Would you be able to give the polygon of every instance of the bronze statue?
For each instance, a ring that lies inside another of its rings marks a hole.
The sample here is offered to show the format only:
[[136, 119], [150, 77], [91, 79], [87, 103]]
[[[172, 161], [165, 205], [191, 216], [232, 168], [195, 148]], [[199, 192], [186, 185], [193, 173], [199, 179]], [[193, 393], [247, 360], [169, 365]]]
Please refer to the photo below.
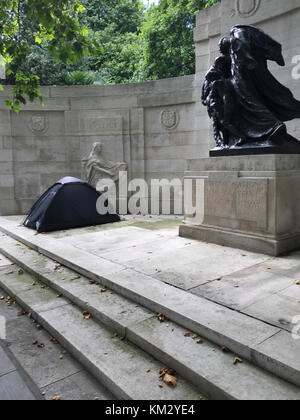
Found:
[[219, 45], [221, 54], [206, 74], [203, 86], [202, 102], [208, 109], [208, 114], [213, 121], [214, 133], [217, 148], [211, 151], [211, 155], [252, 154], [275, 153], [300, 153], [300, 142], [288, 134], [284, 122], [300, 117], [300, 102], [295, 99], [290, 90], [278, 82], [268, 69], [267, 60], [275, 61], [280, 67], [285, 65], [284, 59], [282, 55], [282, 46], [261, 30], [252, 26], [242, 25], [233, 26], [229, 37], [222, 38]]

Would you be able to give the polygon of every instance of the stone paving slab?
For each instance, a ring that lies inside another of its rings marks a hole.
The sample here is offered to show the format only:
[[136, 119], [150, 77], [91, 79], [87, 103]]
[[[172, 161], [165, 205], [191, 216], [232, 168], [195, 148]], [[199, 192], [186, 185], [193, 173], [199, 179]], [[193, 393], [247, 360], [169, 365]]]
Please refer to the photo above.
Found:
[[0, 378], [0, 401], [31, 401], [36, 399], [32, 392], [31, 392], [26, 384], [18, 372], [15, 371], [1, 377]]
[[86, 366], [88, 365], [98, 379], [118, 397], [124, 399], [136, 399], [182, 400], [189, 399], [196, 400], [200, 398], [199, 392], [181, 377], [176, 388], [165, 387], [161, 390], [158, 386], [158, 371], [162, 364], [154, 360], [150, 361], [150, 356], [142, 351], [117, 337], [109, 330], [101, 326], [91, 319], [87, 321], [82, 317], [82, 313], [72, 305], [68, 305], [57, 310], [37, 314], [40, 321], [48, 330], [54, 333], [61, 343], [75, 355], [77, 359]]
[[8, 266], [11, 265], [11, 261], [10, 261], [1, 254], [0, 255], [0, 267]]
[[294, 373], [300, 370], [300, 340], [293, 338], [291, 334], [285, 331], [281, 331], [272, 337], [258, 345], [252, 354], [253, 359], [260, 363], [261, 367], [266, 366], [272, 363], [274, 369], [281, 375], [287, 378], [291, 382], [296, 383], [300, 388], [300, 382], [298, 376]]
[[98, 400], [115, 400], [115, 398], [108, 390], [103, 387], [89, 374], [85, 371], [81, 371], [46, 387], [41, 390], [45, 395], [45, 400], [51, 400], [55, 395], [60, 396], [62, 400], [75, 401], [81, 400], [85, 401]]
[[209, 396], [221, 399], [252, 400], [280, 400], [284, 399], [291, 400], [300, 400], [300, 389], [283, 381], [272, 375], [246, 362], [233, 366], [235, 355], [229, 352], [223, 352], [221, 348], [210, 342], [205, 340], [198, 344], [199, 336], [193, 340], [193, 330], [188, 337], [184, 336], [187, 331], [171, 322], [163, 323], [158, 323], [156, 318], [152, 318], [129, 328], [128, 337], [134, 337], [136, 342], [143, 348], [151, 349], [151, 353], [167, 364], [174, 366], [179, 373], [183, 373], [196, 384], [203, 387]]
[[[169, 271], [172, 257], [176, 263], [173, 267], [176, 274], [176, 267], [186, 266], [187, 270], [192, 268], [196, 274], [203, 268], [204, 275], [198, 279], [202, 285], [206, 277], [208, 283], [214, 276], [218, 275], [222, 278], [235, 276], [236, 272], [249, 269], [249, 273], [260, 263], [262, 268], [273, 273], [271, 277], [255, 284], [255, 273], [252, 277], [253, 282], [240, 280], [240, 286], [235, 288], [237, 299], [232, 299], [233, 293], [227, 292], [231, 300], [224, 299], [221, 306], [215, 304], [222, 293], [210, 294], [209, 300], [177, 289], [164, 283], [164, 278], [157, 266], [153, 272], [153, 262], [156, 263], [155, 257], [151, 258], [151, 254], [146, 254], [142, 260], [134, 262], [134, 269], [126, 269], [126, 264], [109, 261], [108, 255], [104, 258], [72, 246], [72, 236], [69, 231], [67, 244], [62, 235], [58, 241], [47, 235], [34, 236], [32, 232], [6, 219], [0, 218], [1, 229], [18, 238], [49, 256], [60, 261], [85, 276], [103, 281], [112, 289], [154, 311], [163, 312], [172, 319], [183, 326], [192, 328], [200, 334], [221, 345], [226, 345], [234, 351], [251, 360], [253, 348], [266, 341], [280, 331], [275, 317], [267, 324], [262, 316], [260, 320], [229, 310], [226, 306], [234, 308], [258, 302], [257, 297], [265, 296], [270, 297], [293, 285], [292, 278], [294, 271], [298, 269], [299, 255], [295, 253], [276, 259], [261, 255], [194, 241], [186, 241], [192, 244], [179, 250], [170, 248], [165, 254], [161, 253], [162, 270]], [[166, 229], [162, 232], [166, 240], [174, 239], [174, 229]], [[119, 232], [126, 243], [126, 235], [120, 233], [123, 229], [115, 229], [113, 235], [114, 248]], [[241, 286], [250, 299], [238, 298], [238, 291]], [[147, 243], [149, 229], [143, 229], [139, 225], [144, 237], [144, 244]], [[76, 244], [82, 242], [83, 235], [89, 240], [88, 233], [80, 235], [80, 242], [77, 237]], [[195, 285], [182, 282], [181, 287], [187, 289]], [[146, 275], [143, 271], [143, 262], [149, 271], [152, 275]], [[149, 235], [149, 243], [153, 240], [153, 236]], [[228, 292], [232, 286], [228, 280]], [[180, 287], [177, 277], [175, 285]], [[272, 308], [268, 307], [268, 313], [272, 313]], [[199, 288], [209, 287], [210, 283]], [[224, 259], [224, 266], [220, 263]], [[112, 251], [118, 251], [115, 247]], [[190, 262], [184, 264], [185, 260]]]
[[[90, 374], [85, 371], [83, 367], [70, 356], [60, 344], [55, 344], [51, 341], [51, 337], [46, 331], [41, 328], [37, 328], [37, 324], [26, 316], [19, 317], [18, 314], [21, 309], [16, 303], [10, 307], [8, 307], [5, 301], [0, 301], [0, 316], [7, 316], [7, 307], [10, 311], [7, 321], [7, 338], [4, 343], [8, 348], [10, 353], [18, 365], [18, 368], [13, 364], [0, 347], [0, 400], [5, 399], [15, 400], [16, 399], [28, 400], [33, 399], [33, 395], [23, 378], [18, 374], [11, 376], [2, 376], [3, 368], [8, 372], [22, 369], [36, 390], [35, 394], [39, 394], [38, 399], [51, 399], [58, 394], [64, 400], [74, 400], [114, 399], [111, 393], [98, 383]], [[46, 346], [40, 349], [32, 344], [36, 340]], [[78, 387], [70, 378], [78, 379]], [[6, 295], [4, 291], [0, 289], [0, 295]], [[62, 354], [64, 359], [59, 359]], [[13, 312], [16, 316], [11, 316]], [[45, 393], [44, 398], [41, 394]]]
[[1, 343], [0, 345], [0, 377], [15, 370], [16, 369], [14, 365], [10, 359], [8, 357], [6, 353], [1, 346]]
[[280, 328], [291, 332], [294, 327], [293, 321], [296, 317], [300, 317], [300, 300], [292, 296], [287, 296], [282, 292], [278, 293], [261, 300], [244, 309], [243, 308], [243, 313], [247, 314], [256, 318], [262, 319], [267, 323], [271, 323], [278, 326]]
[[[279, 272], [270, 269], [264, 264], [258, 264], [222, 277], [217, 280], [193, 289], [192, 293], [201, 296], [219, 303], [225, 306], [241, 311], [245, 308], [255, 303], [261, 301], [277, 292], [287, 288], [293, 284], [293, 281]], [[272, 310], [270, 316], [272, 319]], [[258, 316], [259, 319], [263, 319]]]
[[[17, 243], [13, 238], [5, 238], [5, 252], [9, 253], [12, 259], [26, 271], [30, 271], [44, 283], [36, 282], [35, 288], [37, 288], [34, 300], [31, 300], [31, 306], [33, 309], [46, 310], [52, 307], [57, 307], [69, 303], [63, 299], [57, 299], [57, 295], [51, 291], [47, 291], [43, 285], [46, 284], [52, 288], [59, 294], [61, 294], [83, 309], [88, 311], [99, 320], [115, 328], [117, 332], [124, 336], [126, 327], [149, 317], [153, 316], [153, 313], [125, 298], [110, 291], [104, 293], [102, 286], [95, 284], [91, 284], [90, 280], [56, 263], [24, 245]], [[5, 269], [3, 282], [8, 286], [13, 288], [14, 293], [28, 293], [27, 299], [30, 303], [30, 291], [33, 289], [32, 285], [32, 277], [28, 275], [17, 276], [19, 269], [15, 267], [11, 272], [9, 280], [5, 276]], [[46, 307], [37, 306], [48, 294], [48, 298]], [[0, 272], [0, 282], [2, 277]]]
[[[134, 227], [124, 227], [123, 229], [107, 231], [100, 233], [85, 235], [81, 235], [80, 240], [73, 243], [72, 238], [69, 237], [67, 242], [73, 246], [96, 255], [100, 256], [109, 249], [111, 251], [117, 251], [121, 249], [127, 249], [134, 246], [142, 245], [145, 241], [152, 241], [166, 237], [163, 234], [151, 231], [147, 231], [147, 237], [145, 237], [145, 230]], [[66, 242], [63, 238], [60, 242]]]
[[[44, 311], [57, 308], [65, 305], [69, 303], [65, 298], [58, 298], [57, 293], [47, 289], [45, 285], [34, 279], [26, 273], [18, 274], [20, 269], [21, 268], [15, 266], [7, 273], [7, 268], [3, 270], [0, 269], [0, 280], [3, 287], [7, 287], [10, 291], [10, 296], [13, 298], [18, 295], [22, 296], [28, 305], [26, 309], [30, 308], [34, 310]], [[31, 293], [35, 288], [35, 294]]]

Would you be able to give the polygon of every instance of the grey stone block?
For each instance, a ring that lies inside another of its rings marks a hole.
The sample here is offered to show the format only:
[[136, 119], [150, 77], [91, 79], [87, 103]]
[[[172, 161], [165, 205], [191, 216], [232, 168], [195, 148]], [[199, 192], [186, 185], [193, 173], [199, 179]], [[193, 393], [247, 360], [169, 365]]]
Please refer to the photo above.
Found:
[[25, 383], [17, 371], [8, 374], [4, 376], [0, 377], [0, 400], [5, 401], [25, 401], [36, 400], [36, 399]]

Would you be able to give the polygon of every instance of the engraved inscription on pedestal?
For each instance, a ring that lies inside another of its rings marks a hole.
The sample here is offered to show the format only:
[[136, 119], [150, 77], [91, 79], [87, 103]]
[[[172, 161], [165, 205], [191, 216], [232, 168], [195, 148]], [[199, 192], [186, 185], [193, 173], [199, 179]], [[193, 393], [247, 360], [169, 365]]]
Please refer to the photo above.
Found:
[[205, 192], [205, 215], [209, 215], [206, 219], [206, 221], [218, 219], [223, 227], [233, 227], [232, 222], [235, 219], [237, 228], [242, 230], [245, 223], [249, 224], [249, 228], [264, 230], [268, 229], [268, 179], [245, 179], [237, 178], [237, 180], [231, 180], [231, 183], [226, 180], [210, 180], [206, 181]]

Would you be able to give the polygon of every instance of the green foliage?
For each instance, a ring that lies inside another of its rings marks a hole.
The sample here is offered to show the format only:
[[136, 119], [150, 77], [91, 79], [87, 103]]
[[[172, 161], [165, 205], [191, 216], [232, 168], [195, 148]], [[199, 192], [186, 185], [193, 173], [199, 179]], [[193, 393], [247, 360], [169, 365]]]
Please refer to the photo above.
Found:
[[40, 98], [39, 85], [86, 84], [97, 84], [134, 82], [193, 74], [195, 70], [195, 47], [193, 41], [193, 34], [196, 12], [214, 4], [219, 0], [160, 0], [159, 5], [146, 9], [141, 0], [0, 0], [0, 24], [3, 29], [0, 41], [0, 55], [4, 56], [7, 62], [7, 78], [6, 83], [15, 84], [13, 100], [7, 105], [17, 112], [28, 99]]
[[193, 39], [193, 32], [195, 25], [195, 16], [197, 12], [216, 3], [216, 0], [160, 0], [159, 5], [151, 8], [146, 15], [146, 20], [142, 29], [142, 36], [144, 40], [144, 59], [143, 68], [147, 70], [149, 79], [158, 79], [193, 74], [195, 71], [195, 47]]
[[86, 72], [78, 70], [71, 72], [67, 73], [64, 79], [65, 84], [68, 85], [92, 85], [95, 81], [95, 74], [91, 72]]
[[7, 101], [8, 107], [17, 112], [21, 109], [21, 104], [26, 104], [27, 97], [31, 102], [38, 98], [42, 101], [39, 89], [39, 76], [22, 68], [32, 52], [33, 45], [41, 45], [57, 62], [61, 61], [65, 63], [75, 63], [87, 55], [98, 54], [101, 46], [92, 42], [88, 28], [82, 25], [77, 15], [83, 12], [84, 8], [78, 0], [0, 0], [0, 25], [1, 29], [0, 46], [0, 53], [4, 58], [7, 64], [7, 78], [15, 83], [12, 100]]
[[105, 83], [122, 83], [131, 81], [137, 68], [139, 57], [143, 54], [140, 36], [140, 31], [144, 18], [144, 6], [141, 0], [102, 0], [82, 0], [86, 10], [83, 15], [83, 23], [89, 27], [94, 32], [94, 36], [100, 40], [103, 47], [103, 54], [99, 57], [91, 58], [89, 62], [90, 69], [94, 71], [101, 72], [102, 78]]

